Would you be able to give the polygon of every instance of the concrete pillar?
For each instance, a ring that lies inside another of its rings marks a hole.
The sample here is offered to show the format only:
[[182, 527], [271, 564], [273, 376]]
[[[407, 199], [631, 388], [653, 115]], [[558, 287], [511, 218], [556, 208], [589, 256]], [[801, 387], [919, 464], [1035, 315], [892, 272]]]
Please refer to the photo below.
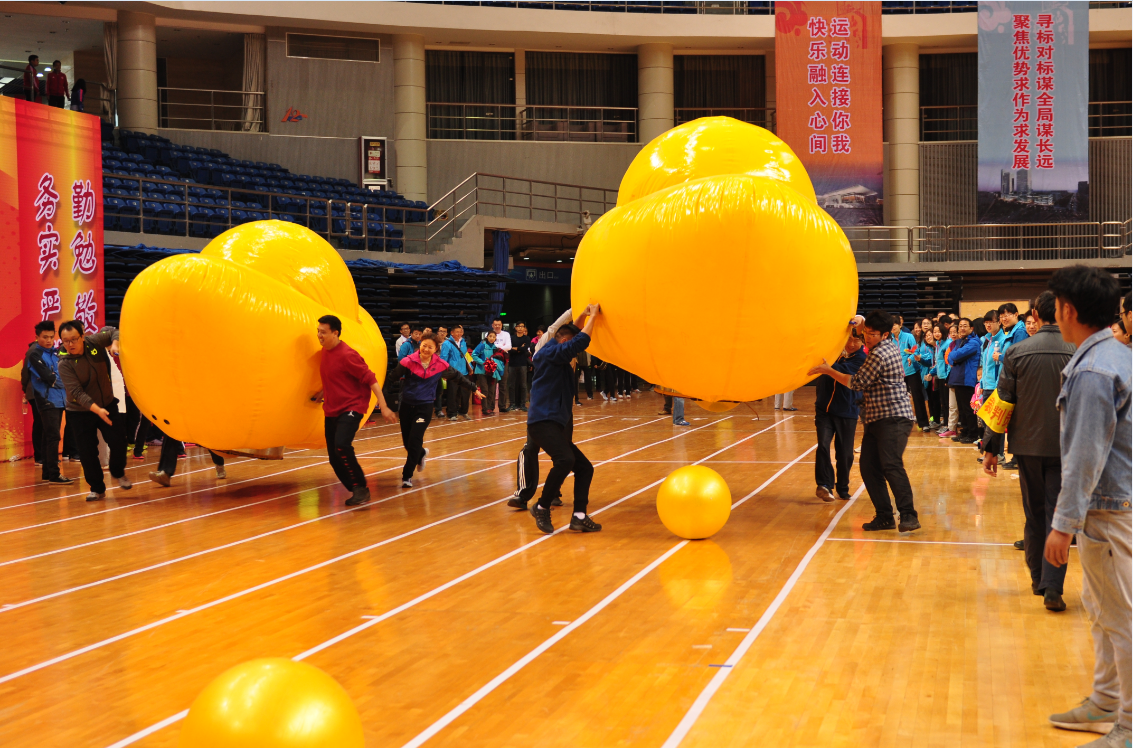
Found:
[[888, 145], [888, 190], [884, 196], [889, 226], [915, 226], [920, 224], [919, 179], [920, 98], [919, 91], [919, 47], [915, 44], [891, 44], [883, 47], [883, 124], [884, 138]]
[[158, 125], [157, 65], [155, 15], [144, 13], [118, 11], [117, 79], [117, 109], [119, 126], [128, 130], [155, 133]]
[[767, 117], [768, 129], [775, 130], [774, 123], [775, 123], [776, 91], [777, 93], [776, 80], [775, 55], [774, 50], [768, 50], [765, 55], [765, 106], [768, 110]]
[[637, 49], [638, 73], [638, 114], [639, 142], [646, 143], [670, 129], [674, 126], [674, 94], [673, 45], [658, 43], [640, 45]]
[[395, 121], [394, 143], [396, 162], [397, 181], [395, 187], [406, 199], [428, 201], [427, 185], [426, 122], [426, 74], [424, 37], [420, 35], [406, 34], [393, 36]]

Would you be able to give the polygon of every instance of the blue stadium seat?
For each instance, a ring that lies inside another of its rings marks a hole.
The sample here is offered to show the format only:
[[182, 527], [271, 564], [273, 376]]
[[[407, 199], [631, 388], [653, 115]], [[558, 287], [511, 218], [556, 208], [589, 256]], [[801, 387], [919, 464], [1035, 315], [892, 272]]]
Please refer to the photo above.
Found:
[[133, 199], [127, 199], [123, 201], [124, 205], [119, 209], [118, 221], [120, 230], [130, 232], [137, 232], [139, 229], [139, 218], [141, 205], [139, 200]]
[[114, 231], [119, 229], [119, 223], [118, 212], [124, 205], [123, 201], [116, 197], [110, 197], [104, 196], [103, 201], [103, 216], [104, 230]]

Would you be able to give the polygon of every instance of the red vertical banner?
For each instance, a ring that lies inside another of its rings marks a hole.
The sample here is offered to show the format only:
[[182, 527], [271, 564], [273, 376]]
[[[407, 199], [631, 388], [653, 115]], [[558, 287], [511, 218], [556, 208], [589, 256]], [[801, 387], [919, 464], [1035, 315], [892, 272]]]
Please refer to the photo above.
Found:
[[0, 292], [0, 444], [0, 460], [31, 455], [31, 417], [23, 412], [20, 376], [23, 356], [34, 337], [34, 325], [41, 320], [81, 320], [87, 330], [97, 330], [103, 323], [103, 261], [101, 131], [98, 117], [9, 98], [0, 99], [0, 240]]
[[881, 225], [882, 221], [883, 150], [882, 103], [881, 6], [879, 2], [786, 2], [776, 1], [776, 110], [777, 133], [804, 162], [821, 204], [841, 226]]

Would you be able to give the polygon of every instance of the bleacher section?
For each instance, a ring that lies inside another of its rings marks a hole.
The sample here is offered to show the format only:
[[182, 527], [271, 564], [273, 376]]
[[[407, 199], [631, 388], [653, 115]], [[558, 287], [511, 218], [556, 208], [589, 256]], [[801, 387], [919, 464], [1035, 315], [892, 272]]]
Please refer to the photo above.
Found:
[[959, 309], [960, 283], [946, 275], [919, 274], [895, 276], [859, 276], [858, 313], [863, 315], [873, 310], [878, 309], [893, 313], [900, 312], [908, 323], [911, 319], [925, 317], [934, 318], [938, 312], [954, 313]]
[[[469, 340], [479, 340], [480, 332], [488, 330], [489, 292], [505, 277], [487, 271], [471, 269], [453, 261], [432, 265], [404, 265], [364, 259], [345, 262], [354, 279], [360, 304], [377, 322], [387, 342], [390, 368], [395, 363], [393, 345], [399, 334], [395, 326], [405, 322], [422, 325], [452, 324], [458, 322], [464, 325]], [[171, 255], [196, 252], [192, 250], [165, 249], [138, 244], [134, 246], [106, 245], [104, 258], [105, 278], [105, 317], [107, 325], [118, 326], [123, 299], [129, 285], [140, 272], [152, 264]]]
[[178, 145], [160, 136], [119, 130], [120, 147], [109, 141], [102, 142], [104, 200], [104, 226], [105, 230], [211, 238], [235, 225], [258, 220], [276, 219], [304, 225], [343, 249], [404, 252], [406, 224], [424, 224], [429, 207], [422, 201], [409, 201], [394, 191], [366, 191], [347, 180], [309, 175], [294, 175], [280, 165], [237, 160], [218, 150]]

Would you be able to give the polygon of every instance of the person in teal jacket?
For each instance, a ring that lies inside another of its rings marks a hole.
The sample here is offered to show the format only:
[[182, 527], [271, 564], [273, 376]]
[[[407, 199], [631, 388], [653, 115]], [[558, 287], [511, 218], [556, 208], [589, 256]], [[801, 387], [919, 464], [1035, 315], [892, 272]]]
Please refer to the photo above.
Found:
[[921, 372], [921, 377], [929, 411], [929, 424], [931, 428], [938, 429], [941, 424], [940, 398], [935, 386], [935, 357], [938, 344], [934, 334], [934, 330], [930, 327], [928, 333], [922, 341], [917, 354], [917, 359]]
[[995, 355], [1003, 350], [1004, 335], [999, 325], [998, 313], [992, 310], [985, 314], [983, 323], [987, 332], [981, 340], [980, 386], [983, 393], [983, 402], [994, 392], [997, 385], [1001, 368], [1001, 355], [998, 359]]
[[[467, 357], [468, 349], [467, 341], [463, 339], [463, 327], [457, 323], [451, 329], [441, 348], [440, 357], [455, 370], [466, 377], [470, 374]], [[447, 417], [449, 421], [456, 421], [458, 416], [467, 419], [468, 415], [469, 402], [468, 393], [459, 387], [448, 387], [447, 392]]]
[[476, 381], [484, 397], [482, 404], [482, 415], [489, 415], [494, 412], [498, 383], [502, 376], [503, 363], [496, 357], [493, 362], [495, 366], [492, 372], [488, 374], [485, 364], [495, 356], [498, 350], [495, 346], [496, 334], [490, 331], [487, 335], [476, 347], [472, 353], [474, 367], [473, 371], [476, 376]]
[[922, 381], [919, 368], [916, 362], [916, 350], [919, 344], [914, 335], [902, 326], [903, 318], [897, 313], [891, 334], [896, 341], [899, 353], [903, 364], [906, 386], [911, 396], [917, 425], [922, 431], [926, 432], [930, 430]]
[[937, 434], [942, 437], [950, 437], [955, 435], [958, 415], [953, 397], [947, 383], [951, 368], [946, 355], [955, 339], [955, 325], [946, 332], [938, 326], [934, 330], [934, 337], [938, 337], [934, 363], [934, 378], [936, 390], [940, 400], [941, 421], [942, 427]]

